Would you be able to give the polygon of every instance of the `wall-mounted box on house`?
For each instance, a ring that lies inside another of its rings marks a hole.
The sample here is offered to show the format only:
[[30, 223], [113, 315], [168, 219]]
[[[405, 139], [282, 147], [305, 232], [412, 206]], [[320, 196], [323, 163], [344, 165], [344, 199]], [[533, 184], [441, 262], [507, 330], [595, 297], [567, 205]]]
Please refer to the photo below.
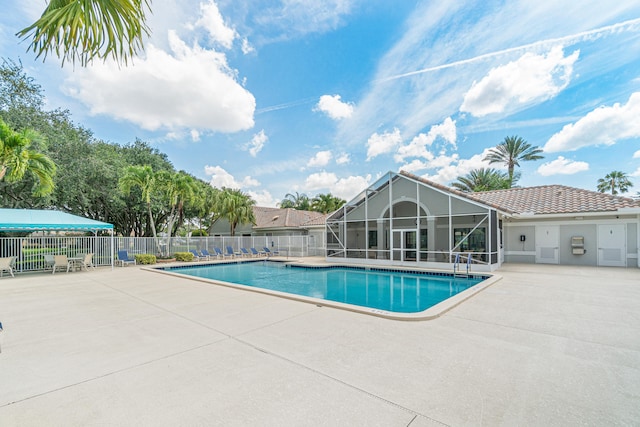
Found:
[[577, 255], [582, 255], [586, 253], [586, 251], [584, 247], [584, 237], [582, 236], [573, 236], [571, 239], [572, 254]]

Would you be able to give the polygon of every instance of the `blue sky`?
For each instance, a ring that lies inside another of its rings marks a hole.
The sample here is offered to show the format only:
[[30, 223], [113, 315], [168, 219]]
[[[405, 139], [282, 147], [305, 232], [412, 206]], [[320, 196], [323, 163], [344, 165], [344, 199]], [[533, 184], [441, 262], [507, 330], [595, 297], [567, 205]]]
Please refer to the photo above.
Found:
[[49, 108], [69, 109], [74, 120], [104, 140], [123, 144], [141, 138], [167, 154], [175, 167], [219, 186], [241, 188], [264, 206], [274, 206], [288, 193], [296, 192], [312, 195], [329, 192], [349, 200], [387, 171], [406, 170], [447, 185], [475, 168], [488, 166], [481, 158], [507, 136], [517, 135], [544, 149], [545, 159], [521, 164], [521, 186], [560, 184], [595, 190], [598, 179], [615, 169], [628, 173], [635, 185], [628, 196], [640, 191], [640, 3], [636, 1], [491, 1], [282, 0], [154, 1], [149, 23], [153, 32], [143, 54], [126, 67], [100, 62], [85, 68], [64, 65], [54, 56], [43, 62], [26, 51], [28, 43], [17, 39], [15, 33], [35, 20], [46, 6], [43, 0], [5, 3], [0, 20], [0, 56], [21, 61], [27, 72], [43, 87]]

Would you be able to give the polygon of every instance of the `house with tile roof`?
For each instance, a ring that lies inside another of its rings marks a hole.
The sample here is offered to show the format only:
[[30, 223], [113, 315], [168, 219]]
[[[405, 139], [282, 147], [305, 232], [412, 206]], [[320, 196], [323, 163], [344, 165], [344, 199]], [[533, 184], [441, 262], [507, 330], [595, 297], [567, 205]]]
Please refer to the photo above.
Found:
[[[325, 229], [325, 220], [328, 215], [312, 211], [305, 211], [288, 208], [278, 208], [253, 206], [253, 209], [256, 220], [256, 224], [241, 224], [236, 227], [236, 236], [312, 236], [322, 242], [324, 241]], [[230, 236], [230, 227], [229, 223], [226, 219], [222, 218], [213, 223], [208, 233], [213, 236]]]
[[389, 172], [355, 198], [327, 218], [327, 260], [398, 265], [418, 265], [431, 268], [457, 268], [491, 271], [506, 262], [631, 267], [640, 267], [638, 254], [640, 239], [640, 201], [566, 186], [554, 185], [473, 193], [465, 193], [406, 172]]

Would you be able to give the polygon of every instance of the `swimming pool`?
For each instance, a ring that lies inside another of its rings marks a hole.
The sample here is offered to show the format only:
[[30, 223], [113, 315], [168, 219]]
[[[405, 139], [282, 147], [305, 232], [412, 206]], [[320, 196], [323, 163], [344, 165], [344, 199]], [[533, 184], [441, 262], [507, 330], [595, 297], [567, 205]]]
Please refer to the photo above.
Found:
[[318, 303], [335, 303], [341, 308], [351, 308], [356, 307], [356, 311], [362, 311], [380, 314], [391, 313], [400, 315], [405, 314], [421, 313], [457, 295], [467, 292], [490, 277], [485, 275], [472, 275], [463, 278], [440, 272], [397, 270], [356, 266], [308, 266], [266, 261], [237, 262], [161, 268], [173, 274], [185, 275], [227, 285], [239, 285], [288, 297], [296, 295], [300, 299]]

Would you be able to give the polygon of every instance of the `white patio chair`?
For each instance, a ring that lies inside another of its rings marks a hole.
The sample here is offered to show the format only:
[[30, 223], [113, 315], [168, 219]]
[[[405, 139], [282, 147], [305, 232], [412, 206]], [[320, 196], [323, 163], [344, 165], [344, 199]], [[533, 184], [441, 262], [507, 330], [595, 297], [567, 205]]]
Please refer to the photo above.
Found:
[[55, 255], [54, 257], [54, 261], [53, 270], [52, 274], [55, 274], [56, 270], [59, 269], [66, 269], [67, 274], [68, 273], [70, 268], [71, 268], [71, 264], [66, 255]]
[[6, 271], [10, 273], [12, 277], [15, 277], [13, 272], [14, 266], [15, 268], [16, 257], [3, 257], [5, 258], [0, 258], [0, 277], [2, 277], [3, 273]]
[[87, 253], [86, 255], [85, 253], [83, 260], [80, 261], [80, 266], [86, 270], [84, 271], [88, 271], [89, 266], [90, 267], [95, 270], [95, 266], [92, 261], [94, 253]]

